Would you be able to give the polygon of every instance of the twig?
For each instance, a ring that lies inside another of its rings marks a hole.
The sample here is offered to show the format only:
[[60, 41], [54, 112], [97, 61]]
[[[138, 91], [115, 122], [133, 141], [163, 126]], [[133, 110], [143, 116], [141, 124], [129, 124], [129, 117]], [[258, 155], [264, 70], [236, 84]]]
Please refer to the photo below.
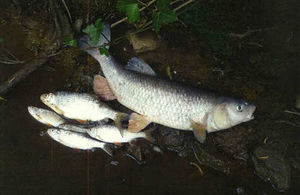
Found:
[[228, 35], [229, 37], [233, 37], [237, 38], [242, 39], [256, 32], [260, 32], [270, 30], [278, 29], [278, 27], [272, 27], [270, 28], [260, 29], [246, 30], [248, 31], [242, 34], [234, 33], [229, 33]]
[[275, 122], [278, 123], [282, 123], [296, 127], [300, 128], [300, 124], [293, 123], [289, 121], [281, 120]]
[[187, 1], [174, 9], [175, 12], [189, 4], [195, 1], [196, 0], [190, 0], [188, 1]]
[[20, 81], [25, 78], [32, 72], [38, 68], [46, 62], [47, 62], [48, 58], [45, 54], [42, 53], [31, 61], [25, 64], [22, 69], [21, 69], [11, 76], [8, 80], [3, 83], [0, 84], [0, 93], [4, 93], [6, 92], [13, 86]]
[[[123, 18], [120, 20], [112, 24], [111, 25], [110, 27], [112, 28], [121, 23], [127, 20], [129, 18], [126, 17], [124, 18]], [[142, 11], [153, 4], [156, 0], [154, 0], [150, 1], [150, 2], [146, 4], [148, 6], [145, 6], [138, 10], [141, 12]]]
[[260, 44], [255, 42], [247, 42], [244, 44], [246, 44], [259, 47], [262, 48], [264, 46]]
[[296, 115], [300, 116], [300, 113], [292, 111], [286, 110], [283, 112]]
[[23, 61], [11, 60], [7, 59], [7, 60], [0, 59], [0, 63], [7, 64], [22, 64], [26, 62], [27, 61]]
[[183, 1], [185, 0], [177, 0], [173, 1], [169, 4], [172, 5], [173, 5], [179, 2]]
[[65, 2], [65, 0], [62, 0], [62, 2], [67, 12], [68, 16], [70, 20], [71, 23], [72, 21], [72, 20], [70, 12]]
[[198, 164], [194, 163], [195, 162], [190, 162], [190, 165], [192, 165], [196, 167], [199, 171], [201, 176], [203, 175], [203, 171]]

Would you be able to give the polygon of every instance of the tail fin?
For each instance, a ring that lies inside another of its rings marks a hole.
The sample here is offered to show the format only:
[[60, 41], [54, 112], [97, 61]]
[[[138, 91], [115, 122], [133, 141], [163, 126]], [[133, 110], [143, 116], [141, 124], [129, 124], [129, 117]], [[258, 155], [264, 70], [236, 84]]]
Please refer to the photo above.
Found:
[[102, 148], [109, 156], [113, 156], [113, 152], [111, 146], [110, 148], [110, 144], [105, 144], [103, 148]]
[[157, 125], [154, 125], [148, 129], [145, 131], [144, 130], [145, 134], [145, 139], [152, 143], [154, 143], [156, 141], [152, 134], [155, 129], [156, 131]]
[[[88, 35], [83, 36], [79, 41], [79, 46], [80, 48], [88, 53], [94, 57], [96, 56], [94, 55], [100, 55], [97, 48], [90, 48], [93, 47], [98, 47], [108, 43], [111, 41], [110, 25], [109, 24], [105, 24], [104, 27], [103, 31], [102, 31], [100, 36], [99, 41], [96, 45], [91, 44], [90, 40], [88, 36]], [[110, 46], [106, 46], [107, 50], [109, 47]]]
[[114, 121], [116, 126], [119, 130], [122, 137], [123, 137], [124, 133], [124, 129], [122, 127], [122, 121], [123, 121], [129, 118], [129, 115], [126, 113], [118, 112]]

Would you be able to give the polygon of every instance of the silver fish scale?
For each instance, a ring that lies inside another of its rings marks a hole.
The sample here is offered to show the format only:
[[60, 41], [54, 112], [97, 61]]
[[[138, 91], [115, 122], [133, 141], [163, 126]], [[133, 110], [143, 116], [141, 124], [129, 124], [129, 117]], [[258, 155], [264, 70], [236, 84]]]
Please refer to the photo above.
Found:
[[118, 64], [111, 61], [106, 58], [106, 60], [101, 59], [101, 66], [105, 76], [107, 78], [111, 88], [118, 100], [121, 104], [146, 117], [150, 121], [174, 128], [185, 130], [192, 130], [190, 120], [200, 123], [204, 123], [203, 119], [206, 113], [212, 110], [216, 103], [217, 97], [211, 93], [205, 93], [200, 91], [196, 92], [190, 88], [186, 87], [174, 82], [165, 81], [155, 77], [124, 70]]

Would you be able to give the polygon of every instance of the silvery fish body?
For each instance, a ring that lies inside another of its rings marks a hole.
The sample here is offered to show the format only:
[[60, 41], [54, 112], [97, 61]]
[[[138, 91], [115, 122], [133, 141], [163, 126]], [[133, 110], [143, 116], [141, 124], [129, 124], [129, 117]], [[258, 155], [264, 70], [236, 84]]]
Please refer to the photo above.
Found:
[[110, 151], [108, 151], [106, 147], [106, 143], [100, 142], [87, 137], [82, 134], [70, 131], [67, 131], [59, 129], [49, 129], [48, 128], [47, 133], [51, 138], [60, 143], [68, 147], [76, 149], [85, 150], [89, 150], [95, 148], [100, 148], [107, 152], [110, 156], [111, 155]]
[[57, 127], [65, 122], [65, 120], [59, 116], [59, 115], [52, 111], [44, 109], [31, 106], [28, 106], [28, 110], [31, 115], [38, 121], [49, 126]]
[[41, 95], [41, 101], [44, 103], [56, 112], [68, 118], [73, 119], [84, 121], [98, 121], [107, 118], [114, 120], [116, 120], [118, 113], [119, 112], [115, 111], [107, 106], [102, 102], [98, 100], [94, 97], [88, 94], [79, 93], [63, 92], [58, 92], [56, 93], [50, 93]]
[[123, 131], [123, 136], [121, 136], [119, 131], [117, 127], [114, 125], [107, 124], [103, 124], [93, 128], [87, 129], [87, 133], [92, 137], [101, 141], [111, 143], [126, 143], [131, 141], [135, 139], [142, 138], [150, 140], [151, 139], [150, 135], [149, 135], [145, 132], [132, 133], [128, 131], [127, 130]]
[[[119, 102], [123, 105], [129, 108], [135, 112], [143, 116], [145, 120], [181, 130], [192, 130], [205, 128], [207, 132], [211, 132], [229, 128], [243, 122], [252, 120], [255, 106], [247, 103], [246, 101], [219, 96], [215, 94], [186, 86], [173, 82], [161, 79], [155, 76], [140, 73], [124, 69], [111, 55], [108, 57], [104, 55], [100, 55], [97, 49], [85, 50], [98, 61], [113, 93]], [[109, 29], [105, 28], [105, 37], [110, 37]], [[99, 44], [106, 43], [101, 38]], [[84, 44], [80, 46], [84, 49]]]

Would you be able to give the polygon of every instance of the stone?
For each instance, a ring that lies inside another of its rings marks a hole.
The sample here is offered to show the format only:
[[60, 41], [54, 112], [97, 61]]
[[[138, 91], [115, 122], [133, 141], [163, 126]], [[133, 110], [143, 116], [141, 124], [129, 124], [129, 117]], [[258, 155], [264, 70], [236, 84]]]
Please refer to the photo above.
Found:
[[291, 170], [290, 166], [288, 162], [285, 158], [284, 153], [280, 152], [280, 151], [266, 145], [264, 145], [257, 147], [254, 151], [252, 157], [252, 161], [254, 165], [255, 171], [256, 174], [262, 179], [267, 182], [270, 182], [275, 189], [281, 192], [285, 191], [290, 188], [291, 182]]

